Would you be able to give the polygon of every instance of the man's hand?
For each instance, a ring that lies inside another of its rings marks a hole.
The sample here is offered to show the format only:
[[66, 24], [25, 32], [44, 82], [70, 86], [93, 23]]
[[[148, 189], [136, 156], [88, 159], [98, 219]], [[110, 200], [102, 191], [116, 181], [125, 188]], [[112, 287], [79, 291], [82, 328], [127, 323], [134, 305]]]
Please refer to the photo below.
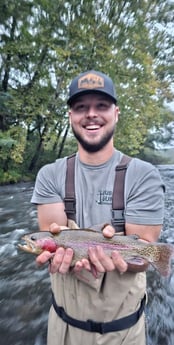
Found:
[[[112, 254], [111, 258], [107, 255], [104, 252], [104, 251], [101, 246], [97, 246], [96, 248], [89, 248], [89, 257], [91, 262], [95, 267], [98, 272], [112, 271], [116, 269], [121, 273], [123, 273], [127, 271], [128, 266], [121, 256], [118, 251], [113, 251]], [[104, 227], [103, 231], [103, 235], [106, 237], [111, 238], [115, 233], [115, 229], [110, 225], [108, 225]]]
[[[58, 272], [64, 274], [68, 272], [71, 265], [72, 260], [73, 256], [73, 250], [70, 248], [65, 249], [61, 247], [57, 249], [55, 254], [54, 255], [51, 253], [47, 251], [45, 251], [37, 257], [36, 262], [40, 265], [45, 264], [43, 263], [49, 262], [50, 264], [50, 273], [54, 273]], [[55, 234], [66, 228], [66, 227], [59, 226], [58, 224], [54, 223], [52, 223], [49, 228], [49, 231], [54, 234]]]
[[[100, 272], [100, 273], [108, 271], [112, 271], [116, 269], [121, 273], [123, 273], [127, 271], [128, 265], [123, 259], [119, 253], [118, 251], [113, 251], [112, 254], [111, 258], [107, 255], [104, 252], [104, 251], [100, 245], [95, 247], [90, 247], [88, 251], [89, 256], [89, 260], [85, 259], [81, 259], [83, 260], [77, 262], [74, 269], [75, 272], [79, 272], [81, 269], [85, 269], [90, 271], [94, 271], [93, 267], [94, 269], [95, 267], [96, 272]], [[110, 225], [108, 225], [104, 227], [103, 231], [103, 235], [106, 237], [111, 238], [115, 233], [115, 229]]]

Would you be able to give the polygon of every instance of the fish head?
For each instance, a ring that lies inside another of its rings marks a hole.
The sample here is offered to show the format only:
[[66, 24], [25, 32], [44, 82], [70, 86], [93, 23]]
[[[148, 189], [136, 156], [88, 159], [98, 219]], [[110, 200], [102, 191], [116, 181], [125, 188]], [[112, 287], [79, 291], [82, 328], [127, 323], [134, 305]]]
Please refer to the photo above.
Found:
[[42, 253], [45, 250], [49, 251], [50, 253], [54, 253], [58, 247], [58, 246], [55, 240], [54, 239], [54, 235], [53, 235], [48, 231], [39, 231], [41, 232], [30, 233], [32, 234], [27, 234], [22, 237], [22, 239], [24, 242], [24, 244], [18, 244], [18, 247], [22, 250], [26, 252], [38, 255]]

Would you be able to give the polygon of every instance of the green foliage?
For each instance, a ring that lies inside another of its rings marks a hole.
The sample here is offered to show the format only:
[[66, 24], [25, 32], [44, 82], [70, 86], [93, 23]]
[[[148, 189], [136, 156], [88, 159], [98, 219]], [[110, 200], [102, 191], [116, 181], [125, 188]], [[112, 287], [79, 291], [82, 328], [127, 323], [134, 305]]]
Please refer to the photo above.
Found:
[[71, 137], [67, 138], [67, 139], [63, 149], [62, 155], [61, 155], [62, 157], [70, 155], [76, 152], [77, 150], [77, 142], [75, 138], [74, 137]]
[[17, 127], [11, 127], [8, 131], [4, 132], [0, 131], [0, 161], [1, 165], [4, 169], [4, 172], [8, 170], [9, 166], [13, 165], [20, 164], [23, 162], [23, 154], [25, 149], [26, 137], [25, 130], [20, 127], [15, 126]]
[[132, 155], [137, 154], [142, 151], [152, 127], [154, 131], [171, 121], [170, 111], [164, 111], [164, 101], [171, 101], [173, 97], [172, 87], [173, 75], [173, 20], [172, 16], [173, 2], [165, 0], [138, 0], [132, 1], [116, 0], [84, 1], [74, 0], [68, 1], [58, 0], [22, 0], [16, 1], [8, 0], [0, 1], [1, 24], [0, 61], [0, 75], [1, 79], [0, 92], [0, 128], [1, 132], [0, 141], [1, 148], [0, 161], [3, 171], [7, 172], [13, 168], [24, 174], [36, 172], [40, 166], [53, 159], [72, 152], [77, 146], [70, 136], [66, 102], [69, 81], [78, 73], [88, 69], [98, 69], [111, 76], [117, 87], [120, 111], [120, 118], [115, 136], [115, 144], [117, 148]]
[[156, 150], [148, 148], [145, 148], [138, 156], [139, 158], [149, 162], [155, 165], [161, 165], [170, 164], [174, 164], [174, 149], [170, 154], [170, 150]]
[[17, 182], [21, 181], [21, 177], [22, 178], [20, 173], [19, 173], [15, 170], [11, 170], [7, 172], [3, 172], [5, 171], [2, 169], [0, 169], [0, 178], [1, 184], [17, 183]]

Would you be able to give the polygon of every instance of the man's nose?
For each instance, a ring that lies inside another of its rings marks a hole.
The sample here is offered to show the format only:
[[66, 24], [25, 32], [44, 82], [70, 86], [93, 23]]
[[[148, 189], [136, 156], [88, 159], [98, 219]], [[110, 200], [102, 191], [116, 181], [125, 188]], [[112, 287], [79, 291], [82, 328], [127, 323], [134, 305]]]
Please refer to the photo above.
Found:
[[87, 114], [88, 117], [93, 117], [97, 116], [97, 112], [95, 107], [94, 106], [90, 106], [88, 109]]

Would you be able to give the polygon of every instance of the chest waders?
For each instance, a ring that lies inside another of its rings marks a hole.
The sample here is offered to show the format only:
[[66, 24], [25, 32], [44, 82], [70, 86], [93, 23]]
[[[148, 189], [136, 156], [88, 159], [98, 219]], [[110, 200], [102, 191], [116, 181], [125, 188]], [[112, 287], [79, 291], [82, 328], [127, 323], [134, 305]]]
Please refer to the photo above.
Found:
[[[146, 296], [142, 299], [140, 305], [139, 309], [135, 312], [125, 317], [115, 320], [108, 322], [99, 322], [92, 320], [83, 321], [73, 318], [67, 314], [63, 307], [57, 305], [55, 298], [52, 292], [52, 301], [54, 309], [57, 314], [63, 321], [72, 326], [86, 331], [92, 332], [96, 332], [102, 334], [110, 332], [114, 332], [124, 330], [131, 327], [137, 323], [143, 312], [146, 302]], [[115, 229], [116, 233], [125, 235], [124, 203], [124, 192], [125, 178], [126, 172], [128, 165], [132, 158], [124, 154], [119, 164], [115, 169], [116, 172], [115, 176], [112, 201], [112, 215], [111, 224]], [[75, 186], [75, 161], [76, 155], [74, 154], [67, 158], [67, 165], [65, 185], [65, 196], [64, 201], [67, 218], [76, 221], [76, 209]]]

